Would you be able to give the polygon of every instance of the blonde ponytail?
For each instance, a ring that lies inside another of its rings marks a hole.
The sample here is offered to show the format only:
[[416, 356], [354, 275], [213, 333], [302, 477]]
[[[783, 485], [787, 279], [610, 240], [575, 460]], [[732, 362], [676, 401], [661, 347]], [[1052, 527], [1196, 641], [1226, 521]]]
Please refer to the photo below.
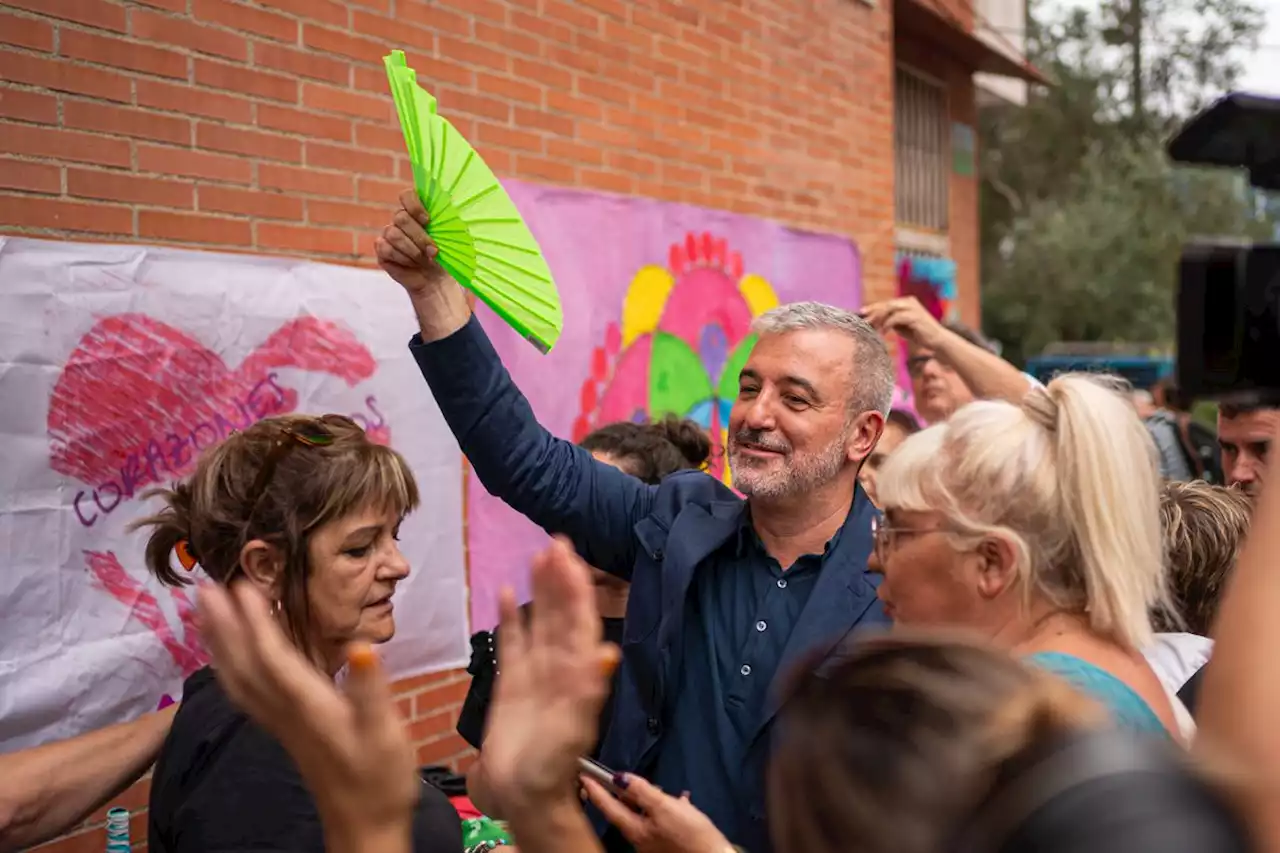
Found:
[[877, 489], [882, 505], [892, 510], [942, 513], [951, 531], [965, 538], [999, 537], [1011, 545], [1024, 597], [1045, 599], [1055, 610], [1084, 616], [1093, 630], [1132, 650], [1144, 647], [1152, 637], [1150, 611], [1167, 603], [1159, 513], [1159, 481], [1153, 441], [1114, 378], [1078, 374], [1066, 375], [1028, 393], [1019, 406], [1005, 401], [978, 401], [962, 407], [951, 418], [908, 438], [890, 457], [878, 474]]
[[1076, 553], [1070, 559], [1083, 584], [1091, 628], [1135, 650], [1146, 646], [1152, 639], [1150, 616], [1153, 608], [1167, 604], [1159, 505], [1160, 481], [1156, 450], [1149, 434], [1125, 397], [1126, 385], [1114, 378], [1070, 373], [1052, 380], [1044, 390], [1032, 391], [1056, 403], [1057, 421], [1054, 436], [1057, 474], [1062, 508]]

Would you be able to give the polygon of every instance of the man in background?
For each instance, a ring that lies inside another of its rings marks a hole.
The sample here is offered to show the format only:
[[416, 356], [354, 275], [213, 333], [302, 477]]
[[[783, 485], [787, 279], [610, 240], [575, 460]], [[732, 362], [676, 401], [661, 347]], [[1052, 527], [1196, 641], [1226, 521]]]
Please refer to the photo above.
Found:
[[1165, 551], [1174, 613], [1153, 613], [1155, 640], [1145, 652], [1148, 661], [1169, 692], [1176, 693], [1186, 707], [1194, 713], [1200, 672], [1212, 654], [1213, 641], [1209, 638], [1217, 615], [1219, 602], [1250, 528], [1251, 500], [1239, 490], [1195, 480], [1188, 482], [1167, 482], [1162, 489], [1160, 507]]
[[1271, 440], [1280, 425], [1280, 409], [1258, 406], [1224, 405], [1219, 407], [1218, 424], [1218, 440], [1221, 451], [1222, 468], [1227, 484], [1241, 488], [1255, 500], [1260, 492], [1265, 475], [1267, 457]]
[[974, 331], [958, 323], [944, 324], [932, 316], [916, 297], [903, 297], [869, 305], [860, 312], [882, 334], [897, 333], [908, 348], [908, 368], [917, 412], [926, 425], [944, 421], [960, 407], [977, 399], [1000, 399], [1018, 402], [1034, 383], [1032, 379], [995, 353], [989, 343]]
[[1221, 485], [1224, 481], [1217, 437], [1213, 430], [1193, 419], [1189, 403], [1171, 380], [1165, 379], [1156, 384], [1149, 392], [1135, 392], [1135, 406], [1152, 436], [1158, 451], [1162, 478], [1172, 481], [1204, 480]]

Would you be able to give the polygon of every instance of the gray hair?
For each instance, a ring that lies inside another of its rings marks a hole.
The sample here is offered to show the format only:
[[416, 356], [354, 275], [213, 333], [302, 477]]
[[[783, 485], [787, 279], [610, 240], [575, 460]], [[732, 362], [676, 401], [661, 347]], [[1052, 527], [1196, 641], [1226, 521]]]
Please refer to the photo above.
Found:
[[808, 301], [783, 304], [764, 313], [754, 319], [752, 330], [759, 334], [775, 334], [808, 330], [834, 330], [844, 333], [853, 339], [856, 345], [853, 369], [854, 387], [850, 396], [850, 409], [854, 412], [877, 411], [887, 417], [891, 407], [895, 384], [895, 366], [883, 338], [865, 319], [854, 313], [823, 303]]

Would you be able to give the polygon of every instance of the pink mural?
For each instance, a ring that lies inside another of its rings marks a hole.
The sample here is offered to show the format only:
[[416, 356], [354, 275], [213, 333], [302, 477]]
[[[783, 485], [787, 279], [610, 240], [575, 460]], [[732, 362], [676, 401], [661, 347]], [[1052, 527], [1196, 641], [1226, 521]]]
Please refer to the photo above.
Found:
[[[486, 310], [479, 313], [500, 355], [545, 428], [572, 441], [607, 423], [673, 413], [699, 421], [721, 445], [739, 370], [753, 342], [749, 330], [752, 318], [782, 302], [813, 299], [853, 309], [861, 305], [861, 266], [856, 246], [846, 238], [795, 231], [769, 221], [688, 206], [509, 182], [504, 183], [542, 247], [556, 279], [565, 307], [565, 329], [553, 352], [542, 357]], [[493, 626], [498, 592], [505, 583], [526, 594], [529, 559], [547, 540], [542, 532], [494, 498], [471, 475], [466, 499], [472, 630]], [[718, 453], [711, 473], [728, 477]]]
[[770, 283], [758, 274], [744, 274], [742, 256], [723, 239], [705, 232], [688, 234], [670, 247], [666, 266], [650, 265], [638, 270], [624, 297], [621, 320], [606, 327], [604, 344], [596, 347], [591, 356], [591, 372], [581, 388], [581, 412], [573, 424], [572, 439], [577, 442], [599, 426], [622, 420], [644, 421], [671, 413], [693, 419], [707, 429], [717, 446], [710, 472], [729, 482], [722, 454], [729, 409], [736, 395], [738, 374], [755, 340], [749, 331], [753, 318], [779, 304]]

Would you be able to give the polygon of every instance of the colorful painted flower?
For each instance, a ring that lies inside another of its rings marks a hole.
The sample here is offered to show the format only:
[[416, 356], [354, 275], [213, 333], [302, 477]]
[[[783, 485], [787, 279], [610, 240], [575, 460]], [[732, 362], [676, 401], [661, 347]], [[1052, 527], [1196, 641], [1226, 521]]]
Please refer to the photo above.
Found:
[[[671, 414], [693, 419], [707, 429], [722, 449], [725, 442], [729, 411], [737, 394], [738, 375], [755, 341], [750, 329], [753, 318], [779, 304], [770, 282], [757, 275], [743, 273], [742, 257], [713, 235], [689, 233], [683, 242], [671, 245], [668, 266], [647, 265], [635, 274], [624, 301], [621, 325], [611, 323], [604, 342], [593, 354], [590, 376], [583, 386], [581, 413], [573, 428], [576, 441], [598, 426], [621, 420], [645, 420]], [[713, 474], [728, 482], [729, 475], [720, 452], [710, 467]]]

